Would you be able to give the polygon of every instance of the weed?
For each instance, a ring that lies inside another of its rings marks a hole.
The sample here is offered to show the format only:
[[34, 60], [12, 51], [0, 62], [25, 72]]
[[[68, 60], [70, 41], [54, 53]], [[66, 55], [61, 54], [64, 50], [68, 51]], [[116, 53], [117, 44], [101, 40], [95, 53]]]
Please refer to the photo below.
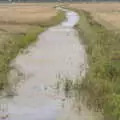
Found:
[[107, 29], [95, 21], [93, 19], [88, 12], [82, 11], [77, 11], [80, 15], [80, 20], [77, 26], [76, 27], [80, 34], [80, 36], [82, 36], [86, 47], [86, 51], [88, 55], [88, 58], [89, 68], [85, 78], [82, 82], [82, 84], [78, 82], [76, 84], [77, 87], [75, 87], [78, 94], [81, 94], [76, 96], [77, 98], [82, 95], [84, 94], [85, 98], [87, 95], [87, 102], [88, 100], [90, 106], [92, 105], [93, 107], [99, 111], [103, 112], [104, 116], [105, 116], [105, 120], [119, 120], [120, 118], [120, 86], [119, 88], [120, 80], [120, 63], [119, 59], [118, 54], [115, 54], [116, 52], [119, 53], [120, 37], [120, 33], [116, 34], [114, 33], [116, 32], [107, 30]]

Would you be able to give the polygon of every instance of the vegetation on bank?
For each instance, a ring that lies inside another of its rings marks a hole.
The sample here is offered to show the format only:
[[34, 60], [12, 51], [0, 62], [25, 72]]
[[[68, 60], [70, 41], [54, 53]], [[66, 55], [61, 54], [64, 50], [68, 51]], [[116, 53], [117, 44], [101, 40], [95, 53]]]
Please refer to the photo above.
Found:
[[22, 34], [18, 35], [9, 35], [9, 39], [2, 43], [2, 45], [0, 47], [0, 64], [1, 62], [0, 67], [0, 89], [5, 89], [9, 84], [8, 78], [7, 78], [8, 76], [7, 75], [10, 69], [10, 66], [9, 65], [12, 59], [14, 59], [21, 49], [23, 49], [29, 45], [29, 44], [35, 40], [36, 40], [38, 33], [43, 32], [45, 28], [39, 27], [38, 26], [33, 29], [26, 32], [25, 34], [21, 35]]
[[52, 17], [52, 19], [48, 21], [44, 22], [39, 23], [41, 24], [38, 23], [38, 25], [40, 25], [42, 27], [48, 27], [53, 26], [60, 23], [64, 18], [65, 20], [65, 16], [63, 11], [58, 11], [57, 16]]
[[85, 95], [82, 97], [86, 98], [87, 95], [87, 104], [89, 108], [93, 108], [94, 106], [95, 110], [99, 111], [104, 115], [104, 119], [107, 120], [119, 120], [120, 118], [120, 48], [120, 35], [119, 31], [115, 32], [116, 31], [110, 31], [95, 21], [94, 20], [90, 14], [90, 13], [84, 11], [80, 11], [76, 10], [80, 15], [80, 20], [77, 26], [76, 27], [80, 34], [83, 38], [83, 42], [85, 45], [86, 51], [88, 55], [88, 60], [89, 68], [87, 72], [86, 76], [82, 82], [82, 85], [77, 79], [77, 83], [74, 86], [74, 88], [77, 92], [76, 98], [78, 99], [81, 95]]
[[49, 21], [44, 22], [44, 24], [42, 23], [40, 23], [36, 25], [30, 25], [29, 30], [28, 29], [25, 33], [15, 34], [5, 33], [6, 36], [8, 36], [8, 39], [4, 41], [3, 40], [0, 46], [0, 64], [1, 62], [0, 67], [0, 90], [6, 89], [9, 85], [8, 76], [7, 76], [9, 71], [10, 71], [11, 67], [10, 69], [10, 64], [11, 60], [13, 60], [21, 50], [27, 47], [28, 45], [36, 40], [38, 35], [39, 34], [45, 30], [50, 26], [55, 25], [61, 22], [65, 17], [64, 13], [61, 11], [59, 11], [57, 15], [58, 16], [55, 16]]

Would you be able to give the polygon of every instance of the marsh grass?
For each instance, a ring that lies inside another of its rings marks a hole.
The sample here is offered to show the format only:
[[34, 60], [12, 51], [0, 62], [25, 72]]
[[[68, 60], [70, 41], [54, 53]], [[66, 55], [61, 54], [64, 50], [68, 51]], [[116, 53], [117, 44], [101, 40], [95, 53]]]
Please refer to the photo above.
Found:
[[[75, 90], [77, 93], [76, 98], [80, 98], [81, 95], [86, 98], [87, 95], [87, 102], [89, 106], [91, 106], [97, 111], [101, 112], [104, 116], [105, 120], [119, 120], [120, 118], [120, 84], [120, 60], [118, 56], [120, 49], [120, 35], [119, 31], [116, 35], [115, 31], [110, 31], [95, 21], [93, 19], [90, 14], [90, 13], [84, 11], [80, 11], [76, 10], [80, 15], [80, 20], [77, 26], [76, 27], [79, 32], [81, 38], [81, 35], [83, 38], [87, 54], [88, 54], [88, 60], [89, 68], [85, 78], [82, 83], [82, 84], [77, 81], [75, 85]], [[117, 58], [118, 59], [113, 59], [113, 58]]]

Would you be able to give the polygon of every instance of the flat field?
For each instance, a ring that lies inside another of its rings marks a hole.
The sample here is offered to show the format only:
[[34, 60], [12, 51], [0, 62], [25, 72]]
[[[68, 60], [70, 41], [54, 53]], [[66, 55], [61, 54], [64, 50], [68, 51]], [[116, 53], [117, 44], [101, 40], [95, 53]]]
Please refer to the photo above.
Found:
[[114, 2], [116, 3], [108, 2], [107, 3], [105, 2], [103, 3], [79, 3], [69, 4], [70, 7], [79, 9], [80, 11], [81, 9], [89, 12], [91, 13], [91, 14], [94, 18], [94, 19], [106, 27], [110, 29], [120, 29], [120, 3]]
[[29, 29], [29, 25], [39, 25], [46, 22], [46, 23], [50, 21], [53, 17], [57, 15], [57, 12], [54, 7], [53, 9], [54, 4], [49, 4], [51, 5], [45, 4], [37, 4], [39, 5], [33, 4], [10, 4], [6, 5], [0, 5], [0, 31], [5, 32], [9, 32], [9, 30], [14, 33], [19, 32], [23, 32], [21, 31], [25, 32], [28, 27]]
[[47, 21], [51, 19], [51, 17], [56, 16], [57, 13], [56, 12], [55, 7], [54, 9], [52, 5], [49, 6], [49, 5], [44, 6], [46, 5], [33, 5], [35, 4], [31, 5], [29, 4], [23, 5], [25, 4], [21, 5], [23, 4], [18, 5], [20, 4], [15, 5], [17, 4], [9, 4], [11, 5], [6, 5], [0, 6], [0, 24], [4, 23], [9, 24], [35, 24]]
[[53, 17], [57, 15], [57, 12], [55, 8], [53, 8], [55, 4], [51, 4], [45, 3], [47, 4], [6, 4], [0, 5], [0, 37], [1, 35], [0, 39], [5, 39], [5, 38], [1, 36], [3, 36], [7, 34], [19, 34], [27, 32], [27, 30], [34, 26], [41, 25], [43, 22], [44, 24], [50, 22]]

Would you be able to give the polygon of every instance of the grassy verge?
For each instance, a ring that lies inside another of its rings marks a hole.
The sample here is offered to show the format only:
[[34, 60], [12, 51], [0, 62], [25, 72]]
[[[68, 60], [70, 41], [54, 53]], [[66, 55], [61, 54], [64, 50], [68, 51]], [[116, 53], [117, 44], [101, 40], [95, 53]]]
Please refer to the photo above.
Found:
[[55, 16], [49, 21], [43, 22], [39, 24], [38, 22], [38, 24], [42, 27], [48, 27], [53, 26], [60, 23], [64, 18], [65, 20], [65, 16], [63, 11], [58, 11], [57, 16]]
[[88, 58], [89, 68], [85, 78], [82, 83], [83, 84], [76, 83], [75, 85], [75, 89], [78, 93], [76, 97], [78, 97], [82, 95], [87, 96], [87, 103], [89, 107], [93, 107], [98, 111], [102, 112], [104, 116], [105, 120], [119, 120], [120, 118], [120, 68], [120, 41], [120, 36], [119, 32], [115, 33], [114, 31], [110, 31], [95, 21], [93, 19], [90, 14], [84, 11], [77, 11], [80, 15], [80, 20], [77, 26], [76, 27], [79, 32], [80, 36], [82, 36], [84, 40], [83, 42], [85, 43], [86, 49], [88, 56]]
[[1, 44], [0, 45], [0, 64], [1, 62], [0, 67], [0, 89], [1, 91], [9, 86], [9, 82], [7, 77], [9, 70], [10, 72], [10, 67], [9, 65], [12, 59], [13, 60], [15, 58], [20, 51], [22, 49], [26, 48], [29, 44], [33, 42], [37, 39], [37, 35], [39, 34], [48, 28], [49, 26], [58, 24], [58, 22], [59, 24], [61, 20], [62, 21], [65, 17], [63, 12], [58, 12], [57, 16], [54, 17], [49, 21], [44, 22], [44, 24], [42, 23], [40, 23], [36, 25], [37, 24], [33, 25], [30, 25], [29, 30], [28, 30], [23, 34], [19, 33], [21, 34], [13, 34], [12, 32], [12, 34], [5, 32], [5, 36], [8, 36], [8, 39], [7, 40], [3, 40]]

